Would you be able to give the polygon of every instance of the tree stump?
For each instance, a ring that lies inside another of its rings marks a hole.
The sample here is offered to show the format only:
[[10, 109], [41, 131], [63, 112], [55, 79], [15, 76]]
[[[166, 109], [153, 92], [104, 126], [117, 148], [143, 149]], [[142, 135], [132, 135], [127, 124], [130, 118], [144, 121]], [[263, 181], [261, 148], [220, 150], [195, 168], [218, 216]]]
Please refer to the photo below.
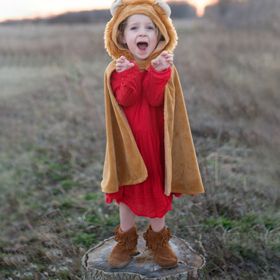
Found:
[[169, 242], [171, 246], [178, 258], [178, 266], [170, 269], [164, 269], [154, 263], [150, 251], [145, 248], [145, 242], [141, 233], [138, 240], [138, 247], [139, 255], [135, 256], [131, 262], [126, 267], [119, 269], [115, 269], [110, 267], [107, 261], [107, 258], [116, 242], [113, 237], [105, 240], [100, 243], [86, 252], [82, 259], [82, 271], [84, 280], [105, 280], [109, 279], [128, 280], [132, 279], [135, 280], [151, 279], [176, 280], [198, 279], [198, 270], [202, 268], [205, 264], [205, 258], [202, 256], [196, 253], [186, 241], [173, 235]]

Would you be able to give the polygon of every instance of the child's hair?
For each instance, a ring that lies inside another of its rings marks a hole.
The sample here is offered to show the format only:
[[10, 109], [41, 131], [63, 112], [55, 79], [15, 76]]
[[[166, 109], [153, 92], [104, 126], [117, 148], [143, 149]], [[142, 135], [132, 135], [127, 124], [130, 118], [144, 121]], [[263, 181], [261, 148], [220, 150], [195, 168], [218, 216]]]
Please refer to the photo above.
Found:
[[122, 38], [123, 40], [125, 28], [126, 27], [128, 18], [127, 18], [121, 22], [118, 27], [117, 36], [117, 42], [122, 46], [125, 48], [127, 48], [127, 45], [123, 43]]
[[[127, 24], [128, 18], [127, 18], [121, 22], [118, 27], [117, 36], [117, 42], [123, 47], [127, 49], [127, 44], [124, 44], [122, 41], [122, 37], [123, 39], [125, 29]], [[158, 32], [158, 42], [160, 41], [164, 41], [164, 38], [161, 33], [159, 29], [155, 23], [154, 24], [154, 25], [156, 28]]]

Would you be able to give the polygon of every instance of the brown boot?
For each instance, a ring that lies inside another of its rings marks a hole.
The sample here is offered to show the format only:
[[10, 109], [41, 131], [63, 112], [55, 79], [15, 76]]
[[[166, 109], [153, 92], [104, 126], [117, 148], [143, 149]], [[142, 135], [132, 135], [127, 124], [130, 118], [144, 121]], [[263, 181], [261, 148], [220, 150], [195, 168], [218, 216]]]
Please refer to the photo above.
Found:
[[142, 235], [146, 241], [146, 245], [151, 251], [153, 255], [154, 261], [154, 262], [158, 264], [162, 267], [165, 268], [169, 268], [177, 266], [177, 264], [178, 260], [169, 243], [168, 242], [171, 237], [171, 234], [169, 228], [165, 227], [160, 231], [155, 233], [152, 229], [151, 225], [150, 225], [146, 232]]
[[108, 258], [108, 261], [111, 267], [116, 268], [121, 268], [125, 266], [131, 261], [133, 256], [138, 254], [137, 247], [137, 242], [138, 236], [135, 225], [129, 230], [124, 232], [122, 231], [119, 225], [115, 228], [115, 240], [118, 242], [114, 247]]

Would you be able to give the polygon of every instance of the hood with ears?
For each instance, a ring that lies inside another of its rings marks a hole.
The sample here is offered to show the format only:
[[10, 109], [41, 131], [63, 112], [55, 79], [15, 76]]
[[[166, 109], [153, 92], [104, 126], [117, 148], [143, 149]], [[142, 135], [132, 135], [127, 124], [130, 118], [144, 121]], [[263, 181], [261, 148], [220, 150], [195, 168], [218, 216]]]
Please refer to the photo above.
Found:
[[162, 0], [115, 0], [111, 7], [111, 12], [112, 16], [111, 20], [107, 24], [105, 30], [104, 37], [105, 47], [109, 55], [114, 59], [116, 59], [123, 55], [127, 57], [130, 60], [134, 60], [134, 58], [128, 49], [124, 48], [117, 40], [118, 28], [121, 23], [127, 18], [132, 15], [137, 14], [143, 14], [149, 17], [154, 23], [158, 28], [162, 36], [162, 38], [153, 52], [146, 60], [146, 63], [148, 63], [157, 56], [163, 51], [173, 52], [177, 44], [177, 34], [170, 17], [171, 12], [169, 6]]

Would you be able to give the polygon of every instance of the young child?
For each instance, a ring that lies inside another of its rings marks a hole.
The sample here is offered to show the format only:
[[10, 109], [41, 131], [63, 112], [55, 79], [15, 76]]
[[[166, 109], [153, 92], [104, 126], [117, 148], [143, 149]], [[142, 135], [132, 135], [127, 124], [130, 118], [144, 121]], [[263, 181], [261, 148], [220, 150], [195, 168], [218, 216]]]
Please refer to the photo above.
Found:
[[184, 194], [195, 195], [204, 191], [196, 156], [183, 94], [178, 74], [173, 62], [173, 51], [177, 43], [177, 34], [170, 18], [170, 8], [165, 2], [157, 0], [118, 0], [113, 3], [111, 9], [112, 19], [107, 23], [104, 36], [106, 50], [113, 60], [105, 70], [104, 81], [106, 132], [107, 139], [103, 175], [101, 186], [106, 198], [107, 203], [114, 201], [119, 205], [120, 223], [115, 230], [115, 239], [117, 243], [108, 257], [109, 264], [115, 268], [121, 268], [128, 264], [137, 253], [137, 240], [138, 236], [134, 219], [135, 215], [149, 218], [149, 227], [143, 236], [146, 241], [147, 248], [151, 250], [155, 262], [164, 268], [176, 267], [178, 259], [168, 242], [172, 234], [165, 224], [165, 214], [172, 209], [172, 201], [173, 195], [178, 197]]

